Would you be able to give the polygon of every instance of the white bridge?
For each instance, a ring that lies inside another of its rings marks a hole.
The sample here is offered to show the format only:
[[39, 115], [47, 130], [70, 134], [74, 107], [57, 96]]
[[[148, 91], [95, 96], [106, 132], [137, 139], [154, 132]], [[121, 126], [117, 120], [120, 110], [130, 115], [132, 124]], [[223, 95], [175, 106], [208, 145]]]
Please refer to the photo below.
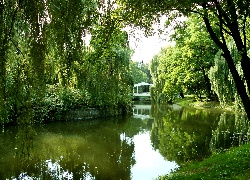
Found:
[[133, 93], [135, 97], [150, 97], [150, 87], [154, 85], [152, 84], [146, 83], [144, 82], [140, 82], [142, 83], [134, 84], [134, 93]]

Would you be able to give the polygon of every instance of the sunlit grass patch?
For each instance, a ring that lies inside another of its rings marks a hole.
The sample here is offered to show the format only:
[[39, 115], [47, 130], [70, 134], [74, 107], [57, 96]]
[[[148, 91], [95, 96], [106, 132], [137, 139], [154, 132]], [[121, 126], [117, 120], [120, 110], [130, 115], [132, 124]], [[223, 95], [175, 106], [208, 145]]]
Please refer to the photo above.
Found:
[[175, 103], [176, 103], [182, 106], [187, 107], [194, 107], [200, 109], [210, 109], [208, 108], [214, 109], [230, 111], [235, 111], [234, 105], [228, 105], [225, 107], [221, 106], [219, 102], [215, 101], [209, 101], [206, 99], [205, 98], [201, 100], [197, 100], [194, 96], [190, 95], [189, 96], [185, 96], [185, 98], [181, 99], [177, 99]]
[[193, 106], [193, 103], [196, 102], [196, 101], [193, 96], [187, 96], [189, 97], [181, 98], [177, 99], [176, 102], [178, 104], [182, 106]]
[[181, 168], [175, 172], [172, 172], [171, 174], [164, 176], [158, 178], [161, 179], [177, 179], [175, 180], [182, 179], [180, 180], [187, 179], [249, 179], [250, 175], [250, 144], [247, 144], [240, 147], [230, 149], [230, 150], [224, 153], [216, 154], [205, 160], [201, 162], [197, 162], [193, 164], [191, 164]]

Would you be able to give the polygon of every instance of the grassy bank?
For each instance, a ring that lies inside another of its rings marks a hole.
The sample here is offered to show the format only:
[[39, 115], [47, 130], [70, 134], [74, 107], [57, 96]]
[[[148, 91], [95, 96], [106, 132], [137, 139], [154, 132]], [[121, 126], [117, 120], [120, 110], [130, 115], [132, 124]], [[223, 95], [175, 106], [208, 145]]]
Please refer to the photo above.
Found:
[[206, 101], [206, 99], [200, 100], [196, 100], [195, 97], [191, 96], [184, 96], [186, 97], [182, 99], [180, 98], [175, 101], [175, 103], [185, 107], [186, 106], [198, 108], [202, 109], [206, 108], [210, 108], [226, 111], [236, 111], [233, 105], [232, 106], [228, 105], [227, 107], [222, 107], [219, 102], [213, 101]]
[[217, 179], [234, 179], [245, 180], [250, 178], [250, 144], [246, 144], [236, 148], [233, 148], [228, 151], [224, 153], [214, 155], [203, 161], [188, 165], [184, 167], [180, 168], [180, 169], [165, 176], [159, 177], [160, 180], [167, 179], [175, 180], [194, 179], [202, 179], [206, 180]]

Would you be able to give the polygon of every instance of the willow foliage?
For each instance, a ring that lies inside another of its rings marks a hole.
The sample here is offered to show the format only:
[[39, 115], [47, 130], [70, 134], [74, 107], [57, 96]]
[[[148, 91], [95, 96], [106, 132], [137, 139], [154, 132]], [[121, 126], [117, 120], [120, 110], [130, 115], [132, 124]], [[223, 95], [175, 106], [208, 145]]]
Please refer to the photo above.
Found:
[[[229, 106], [227, 105], [232, 105], [238, 110], [243, 110], [244, 108], [236, 88], [236, 86], [231, 73], [227, 64], [224, 57], [223, 56], [221, 51], [219, 51], [215, 56], [214, 62], [214, 66], [210, 68], [209, 73], [209, 78], [211, 83], [211, 87], [213, 91], [217, 94], [220, 104], [224, 107]], [[239, 55], [236, 48], [234, 43], [231, 41], [228, 46], [229, 49], [236, 65], [237, 70], [243, 80], [243, 75], [241, 65], [239, 59]]]
[[[7, 1], [0, 1], [0, 93], [0, 114], [1, 122], [7, 122], [17, 119], [22, 113], [24, 109], [35, 110], [38, 119], [48, 118], [49, 112], [57, 110], [66, 110], [72, 108], [79, 108], [92, 106], [97, 107], [111, 106], [115, 108], [122, 106], [126, 107], [130, 105], [131, 78], [129, 70], [130, 51], [127, 42], [127, 34], [121, 31], [122, 26], [111, 3], [106, 3], [102, 1], [62, 0], [41, 1], [25, 0], [20, 1], [16, 0], [9, 0]], [[92, 34], [92, 39], [88, 47], [85, 40], [88, 34]]]

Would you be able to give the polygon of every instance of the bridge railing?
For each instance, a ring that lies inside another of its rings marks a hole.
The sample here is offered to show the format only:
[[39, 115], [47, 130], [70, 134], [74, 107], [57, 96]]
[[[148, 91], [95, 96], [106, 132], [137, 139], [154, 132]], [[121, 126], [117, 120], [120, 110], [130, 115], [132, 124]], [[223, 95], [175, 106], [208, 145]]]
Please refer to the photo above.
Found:
[[136, 97], [138, 96], [145, 97], [149, 97], [150, 96], [150, 92], [144, 92], [142, 93], [134, 93], [135, 98]]
[[[153, 86], [153, 84], [142, 82], [141, 83], [135, 84], [134, 85], [134, 96], [150, 96], [150, 91], [149, 93], [150, 86]], [[146, 87], [144, 88], [148, 91], [139, 92], [139, 87]]]

